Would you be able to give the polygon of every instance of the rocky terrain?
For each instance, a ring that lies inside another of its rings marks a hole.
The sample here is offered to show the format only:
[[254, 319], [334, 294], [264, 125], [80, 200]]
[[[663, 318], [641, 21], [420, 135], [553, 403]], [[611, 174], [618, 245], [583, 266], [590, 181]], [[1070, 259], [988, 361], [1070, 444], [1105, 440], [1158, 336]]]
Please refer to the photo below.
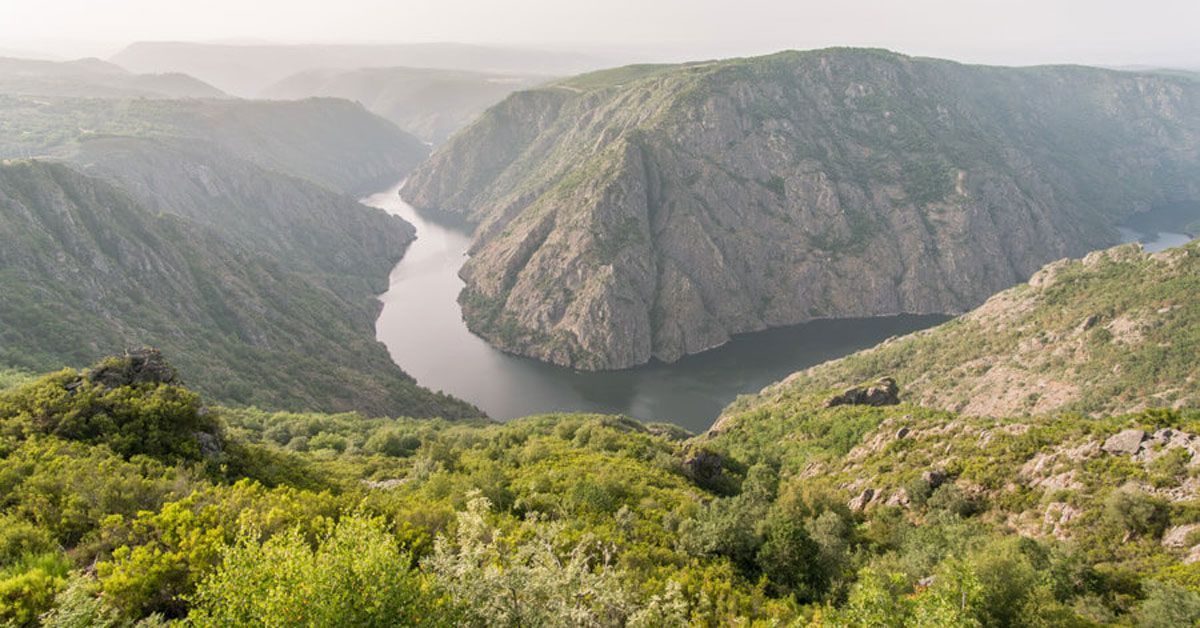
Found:
[[1190, 297], [1200, 289], [1200, 243], [1196, 243], [1150, 255], [1134, 243], [1090, 254], [1083, 259], [1055, 261], [1036, 273], [1029, 282], [999, 293], [978, 308], [941, 326], [890, 340], [874, 348], [794, 374], [782, 382], [733, 404], [717, 424], [718, 431], [732, 417], [762, 406], [780, 403], [820, 390], [892, 375], [899, 381], [904, 399], [920, 405], [975, 415], [998, 416], [1041, 415], [1069, 410], [1094, 415], [1133, 412], [1155, 407], [1194, 408], [1200, 400], [1200, 364], [1194, 359], [1200, 348], [1200, 304]]
[[835, 49], [677, 66], [635, 66], [590, 74], [511, 95], [446, 144], [412, 174], [402, 194], [417, 207], [462, 212], [479, 224], [460, 299], [469, 326], [501, 349], [580, 369], [624, 368], [654, 359], [669, 361], [722, 344], [733, 334], [819, 318], [966, 311], [1000, 290], [1026, 279], [1044, 263], [1113, 244], [1115, 222], [1150, 205], [1200, 198], [1200, 85], [1186, 79], [1075, 67], [1004, 68], [971, 66], [874, 50]]

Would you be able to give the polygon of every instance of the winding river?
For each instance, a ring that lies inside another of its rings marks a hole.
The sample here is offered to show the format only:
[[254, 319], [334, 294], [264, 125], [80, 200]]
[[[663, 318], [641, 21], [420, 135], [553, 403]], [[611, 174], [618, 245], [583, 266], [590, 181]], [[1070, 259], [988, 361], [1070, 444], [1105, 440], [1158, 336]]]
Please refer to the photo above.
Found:
[[422, 385], [469, 400], [497, 421], [558, 410], [623, 414], [647, 421], [670, 422], [694, 432], [706, 430], [723, 408], [740, 394], [752, 393], [800, 369], [877, 344], [888, 337], [922, 329], [947, 320], [948, 316], [906, 316], [818, 321], [739, 336], [723, 346], [670, 364], [656, 363], [622, 371], [579, 372], [500, 352], [466, 329], [456, 298], [463, 285], [457, 274], [471, 240], [467, 226], [450, 218], [419, 213], [398, 196], [398, 185], [362, 201], [403, 218], [416, 226], [417, 238], [391, 273], [389, 290], [380, 297], [383, 307], [376, 324], [377, 338], [386, 345], [394, 361]]
[[[362, 201], [404, 218], [416, 227], [417, 239], [391, 273], [389, 290], [380, 297], [383, 307], [376, 324], [377, 338], [387, 346], [394, 361], [423, 385], [471, 401], [497, 421], [558, 410], [623, 414], [647, 421], [670, 422], [697, 433], [707, 428], [724, 407], [741, 394], [752, 393], [800, 369], [877, 344], [884, 339], [938, 324], [950, 317], [909, 315], [863, 319], [825, 320], [738, 336], [724, 346], [668, 364], [656, 363], [618, 372], [578, 372], [497, 351], [466, 328], [456, 298], [464, 284], [457, 274], [470, 243], [469, 226], [451, 217], [419, 213], [399, 197], [399, 184]], [[1123, 241], [1141, 241], [1148, 250], [1154, 251], [1188, 242], [1189, 235], [1162, 230], [1162, 213], [1146, 213], [1120, 229]], [[1200, 205], [1183, 213], [1200, 217]]]

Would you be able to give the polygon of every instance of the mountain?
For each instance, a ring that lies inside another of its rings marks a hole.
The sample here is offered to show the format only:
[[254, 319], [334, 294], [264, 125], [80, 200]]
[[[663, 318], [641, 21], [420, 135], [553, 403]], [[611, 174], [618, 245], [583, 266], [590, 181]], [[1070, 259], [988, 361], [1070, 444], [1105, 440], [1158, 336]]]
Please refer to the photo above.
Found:
[[528, 88], [545, 81], [545, 77], [417, 68], [392, 67], [345, 70], [310, 70], [287, 77], [259, 92], [259, 98], [292, 100], [313, 97], [336, 97], [359, 102], [368, 109], [427, 142], [439, 145], [489, 107], [515, 91]]
[[334, 190], [357, 195], [375, 191], [400, 179], [428, 154], [424, 143], [356, 104], [338, 99], [312, 99], [294, 102], [270, 102], [235, 100], [177, 100], [56, 98], [0, 95], [0, 157], [26, 157], [35, 156], [68, 157], [79, 150], [80, 141], [104, 135], [183, 138], [215, 145], [235, 157], [263, 167], [307, 179]]
[[[254, 234], [270, 231], [274, 217], [266, 212], [250, 219], [243, 241], [226, 234], [240, 227], [226, 222], [221, 214], [198, 215], [195, 222], [142, 203], [111, 183], [79, 174], [64, 164], [23, 161], [0, 164], [0, 289], [6, 296], [0, 304], [0, 364], [36, 371], [87, 363], [125, 347], [153, 345], [169, 351], [197, 389], [225, 402], [291, 409], [356, 410], [373, 415], [478, 416], [478, 411], [463, 402], [420, 388], [392, 362], [385, 348], [372, 337], [378, 305], [372, 296], [383, 289], [388, 270], [414, 236], [411, 226], [382, 212], [362, 207], [298, 180], [289, 211], [298, 226], [257, 247]], [[305, 264], [295, 262], [303, 244], [313, 248], [344, 247], [325, 256], [313, 253]], [[255, 181], [264, 193], [285, 189], [288, 179]], [[166, 208], [182, 214], [198, 214], [182, 202]], [[322, 225], [307, 236], [299, 231], [305, 224]]]
[[115, 98], [221, 98], [226, 96], [222, 91], [187, 75], [179, 73], [151, 74], [133, 74], [113, 64], [97, 59], [84, 59], [62, 62], [0, 57], [0, 93], [34, 95]]
[[1158, 407], [1186, 408], [1200, 406], [1200, 364], [1193, 358], [1200, 349], [1200, 305], [1190, 298], [1200, 286], [1200, 241], [1151, 255], [1133, 244], [1093, 253], [1080, 260], [1059, 260], [1038, 271], [1029, 282], [999, 293], [968, 314], [934, 328], [890, 340], [874, 348], [794, 374], [782, 382], [734, 403], [717, 423], [716, 431], [763, 406], [778, 405], [813, 392], [888, 376], [897, 378], [908, 402], [972, 415], [995, 416], [1044, 415], [1066, 411], [1098, 415], [1122, 414]]
[[1115, 244], [1114, 223], [1159, 203], [1200, 199], [1200, 84], [1184, 79], [1071, 66], [1012, 68], [972, 66], [875, 50], [832, 49], [673, 66], [634, 66], [590, 74], [511, 95], [438, 150], [410, 176], [402, 194], [418, 208], [461, 212], [479, 223], [460, 299], [469, 327], [503, 350], [581, 369], [625, 368], [654, 359], [668, 361], [723, 344], [734, 334], [826, 317], [963, 312], [1029, 276], [1045, 262]]
[[212, 84], [229, 93], [251, 98], [268, 86], [299, 72], [322, 69], [384, 68], [397, 66], [512, 74], [567, 75], [607, 66], [603, 59], [575, 53], [518, 48], [450, 43], [430, 43], [387, 45], [333, 45], [211, 44], [180, 42], [135, 42], [112, 57], [111, 61], [131, 71], [144, 73], [183, 72]]

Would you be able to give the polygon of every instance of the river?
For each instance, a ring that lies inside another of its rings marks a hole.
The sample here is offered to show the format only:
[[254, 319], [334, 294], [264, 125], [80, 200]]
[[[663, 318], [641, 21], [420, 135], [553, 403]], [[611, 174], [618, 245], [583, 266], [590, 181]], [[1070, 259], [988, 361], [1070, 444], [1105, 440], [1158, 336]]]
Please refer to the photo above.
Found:
[[456, 298], [463, 285], [457, 274], [471, 240], [467, 226], [450, 218], [419, 213], [398, 196], [398, 185], [362, 201], [403, 218], [416, 226], [417, 239], [391, 273], [388, 291], [380, 296], [383, 307], [376, 324], [377, 338], [386, 345], [394, 361], [422, 385], [470, 401], [498, 421], [539, 413], [571, 411], [623, 414], [645, 421], [669, 422], [694, 432], [706, 430], [724, 407], [740, 394], [752, 393], [800, 369], [872, 346], [887, 338], [938, 324], [949, 317], [910, 315], [864, 319], [825, 320], [738, 336], [721, 347], [668, 364], [654, 363], [623, 371], [579, 372], [500, 352], [466, 329]]

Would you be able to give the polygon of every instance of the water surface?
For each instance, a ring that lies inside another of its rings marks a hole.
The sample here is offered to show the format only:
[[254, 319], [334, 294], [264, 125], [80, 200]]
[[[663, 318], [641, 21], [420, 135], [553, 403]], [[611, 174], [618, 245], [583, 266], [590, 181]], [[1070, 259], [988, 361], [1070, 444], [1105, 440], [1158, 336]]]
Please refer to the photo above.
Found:
[[456, 297], [464, 284], [457, 274], [471, 240], [467, 225], [447, 217], [420, 213], [399, 198], [397, 186], [363, 200], [367, 203], [402, 217], [416, 226], [417, 239], [391, 273], [389, 290], [380, 297], [384, 307], [376, 324], [377, 337], [387, 346], [394, 361], [422, 385], [470, 401], [498, 421], [553, 411], [579, 411], [623, 414], [647, 421], [670, 422], [696, 432], [706, 429], [725, 406], [741, 394], [752, 393], [800, 369], [874, 345], [887, 338], [938, 324], [949, 317], [937, 315], [825, 320], [738, 336], [724, 346], [668, 364], [656, 363], [621, 371], [579, 372], [500, 352], [466, 329]]

